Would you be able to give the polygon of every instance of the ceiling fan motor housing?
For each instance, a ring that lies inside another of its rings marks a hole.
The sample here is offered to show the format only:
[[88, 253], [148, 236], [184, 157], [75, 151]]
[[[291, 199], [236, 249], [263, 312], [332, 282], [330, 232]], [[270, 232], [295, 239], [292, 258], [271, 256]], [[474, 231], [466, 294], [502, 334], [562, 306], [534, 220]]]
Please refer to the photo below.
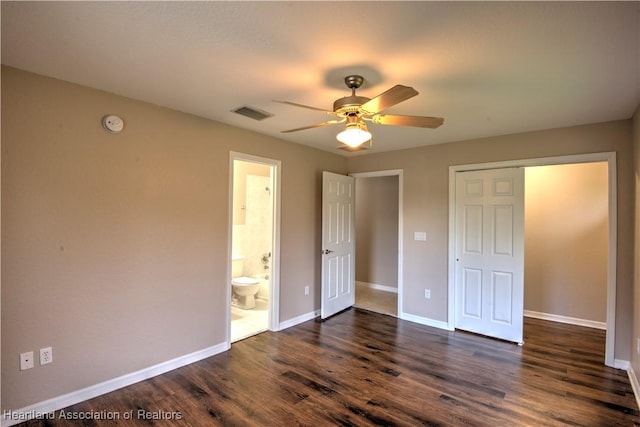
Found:
[[335, 101], [333, 105], [333, 109], [335, 113], [342, 114], [346, 115], [353, 112], [357, 112], [359, 107], [370, 100], [370, 98], [359, 96], [354, 95], [341, 98]]

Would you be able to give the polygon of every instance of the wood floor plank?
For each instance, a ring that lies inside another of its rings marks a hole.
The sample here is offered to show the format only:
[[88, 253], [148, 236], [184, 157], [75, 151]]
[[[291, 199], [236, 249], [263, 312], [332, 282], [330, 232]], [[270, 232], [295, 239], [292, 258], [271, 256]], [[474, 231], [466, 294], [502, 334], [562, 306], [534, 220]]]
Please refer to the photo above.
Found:
[[[468, 333], [445, 331], [358, 309], [350, 309], [323, 322], [310, 321], [277, 333], [267, 332], [233, 344], [229, 351], [65, 409], [66, 413], [111, 411], [122, 414], [133, 410], [133, 419], [76, 421], [59, 419], [28, 421], [24, 426], [136, 426], [147, 425], [208, 426], [364, 426], [640, 426], [640, 414], [626, 372], [604, 366], [605, 331], [525, 318], [525, 346], [520, 346]], [[179, 414], [171, 419], [145, 419], [145, 414]]]

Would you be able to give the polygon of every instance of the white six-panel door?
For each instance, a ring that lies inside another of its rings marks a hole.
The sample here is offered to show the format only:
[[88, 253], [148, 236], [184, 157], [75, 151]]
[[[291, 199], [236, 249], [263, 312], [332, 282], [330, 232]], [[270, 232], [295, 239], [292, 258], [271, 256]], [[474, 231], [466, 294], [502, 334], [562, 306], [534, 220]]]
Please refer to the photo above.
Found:
[[455, 328], [519, 343], [523, 342], [524, 235], [524, 168], [511, 168], [462, 172], [456, 173], [455, 290]]
[[323, 171], [323, 190], [322, 241], [321, 318], [324, 319], [349, 307], [355, 303], [355, 184], [355, 178]]

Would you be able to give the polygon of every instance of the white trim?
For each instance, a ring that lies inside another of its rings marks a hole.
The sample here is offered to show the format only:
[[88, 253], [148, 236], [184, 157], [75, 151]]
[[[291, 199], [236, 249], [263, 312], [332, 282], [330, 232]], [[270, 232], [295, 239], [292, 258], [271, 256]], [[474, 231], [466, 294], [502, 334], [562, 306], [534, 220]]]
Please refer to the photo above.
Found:
[[281, 162], [277, 161], [272, 166], [272, 175], [273, 201], [274, 205], [273, 208], [272, 245], [271, 270], [270, 291], [269, 295], [270, 307], [270, 312], [269, 327], [274, 331], [279, 330], [280, 314], [280, 243], [281, 221]]
[[476, 170], [521, 167], [557, 165], [581, 163], [586, 163], [608, 161], [612, 159], [615, 161], [616, 156], [616, 152], [603, 152], [599, 153], [593, 153], [537, 158], [531, 158], [503, 161], [474, 164], [460, 165], [454, 165], [449, 167], [451, 172], [452, 168], [455, 172]]
[[423, 325], [437, 328], [452, 331], [453, 329], [449, 327], [448, 323], [443, 321], [439, 321], [411, 314], [405, 313], [400, 313], [399, 318], [403, 320], [409, 321]]
[[631, 366], [630, 365], [627, 369], [628, 376], [632, 387], [637, 404], [640, 408], [640, 384], [636, 375], [635, 372]]
[[609, 227], [608, 232], [608, 264], [607, 287], [607, 326], [605, 350], [605, 364], [609, 366], [615, 366], [615, 341], [617, 282], [617, 176], [617, 161], [615, 152], [611, 152], [607, 158], [608, 166], [608, 195], [609, 199], [608, 222]]
[[630, 362], [625, 360], [615, 359], [614, 358], [614, 363], [612, 366], [613, 368], [623, 370], [628, 371], [630, 367]]
[[221, 343], [210, 347], [131, 373], [115, 378], [66, 394], [15, 410], [4, 409], [1, 423], [2, 427], [11, 426], [26, 421], [26, 419], [6, 419], [6, 412], [23, 415], [32, 418], [39, 414], [47, 414], [90, 399], [139, 382], [196, 362], [223, 352], [229, 349], [228, 343]]
[[403, 169], [393, 169], [389, 170], [385, 170], [368, 172], [350, 173], [349, 175], [355, 178], [368, 178], [390, 176], [398, 176], [398, 254], [397, 258], [398, 266], [397, 290], [396, 291], [398, 295], [397, 302], [397, 312], [402, 314], [403, 310], [403, 228], [403, 220], [404, 216], [403, 209]]
[[[280, 242], [281, 220], [281, 162], [282, 161], [248, 154], [230, 151], [229, 162], [228, 231], [227, 272], [227, 283], [231, 283], [232, 236], [233, 224], [233, 184], [234, 160], [263, 164], [271, 167], [272, 194], [273, 198], [271, 267], [269, 285], [269, 306], [268, 329], [272, 331], [281, 330], [279, 317], [280, 307]], [[226, 286], [226, 315], [227, 331], [226, 342], [231, 346], [231, 286]]]
[[390, 286], [371, 283], [367, 282], [359, 281], [355, 281], [356, 286], [362, 286], [368, 288], [396, 294], [398, 293], [398, 289], [399, 288]]
[[283, 330], [300, 324], [316, 318], [320, 316], [320, 310], [315, 310], [315, 311], [307, 313], [285, 321], [280, 322], [278, 332]]
[[538, 312], [529, 310], [524, 310], [524, 316], [534, 318], [568, 324], [593, 328], [602, 330], [606, 330], [606, 322], [602, 322], [585, 319], [571, 317], [547, 313]]
[[390, 170], [385, 170], [366, 172], [349, 173], [350, 176], [357, 178], [371, 178], [375, 177], [394, 176], [402, 175], [404, 169], [392, 169]]
[[486, 169], [554, 165], [597, 162], [606, 161], [608, 165], [608, 217], [609, 221], [608, 238], [607, 306], [607, 322], [605, 352], [605, 365], [613, 367], [615, 363], [614, 356], [615, 352], [616, 312], [617, 266], [617, 175], [616, 152], [603, 152], [538, 158], [523, 159], [486, 163], [449, 166], [449, 249], [448, 272], [448, 322], [450, 329], [455, 327], [455, 196], [455, 180], [457, 172]]
[[404, 228], [403, 224], [404, 214], [403, 210], [404, 200], [404, 183], [403, 170], [397, 170], [398, 175], [399, 187], [398, 208], [399, 206], [398, 221], [398, 286], [397, 290], [398, 294], [397, 312], [399, 313], [403, 312], [403, 291], [404, 287], [403, 282], [403, 278], [404, 266], [403, 261], [404, 257], [403, 242], [403, 232]]
[[448, 212], [448, 261], [447, 308], [447, 321], [449, 329], [455, 330], [455, 261], [455, 246], [456, 214], [455, 210], [456, 206], [456, 176], [457, 168], [450, 166], [448, 180], [449, 186], [448, 197], [449, 201]]

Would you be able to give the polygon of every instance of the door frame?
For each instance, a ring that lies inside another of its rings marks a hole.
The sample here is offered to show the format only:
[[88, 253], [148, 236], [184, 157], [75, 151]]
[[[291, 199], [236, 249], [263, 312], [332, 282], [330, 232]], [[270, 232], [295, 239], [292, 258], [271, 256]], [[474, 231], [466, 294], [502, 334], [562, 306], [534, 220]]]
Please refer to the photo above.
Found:
[[228, 197], [227, 262], [226, 311], [226, 343], [229, 348], [231, 344], [231, 302], [232, 294], [231, 287], [232, 245], [234, 170], [234, 161], [238, 160], [266, 165], [271, 167], [271, 180], [273, 204], [272, 227], [272, 251], [269, 287], [269, 306], [268, 327], [269, 331], [278, 331], [280, 327], [279, 311], [280, 293], [280, 270], [281, 194], [281, 161], [239, 152], [229, 151], [229, 192]]
[[456, 172], [486, 169], [493, 169], [519, 167], [555, 165], [600, 162], [607, 162], [608, 166], [608, 255], [607, 278], [607, 311], [605, 357], [605, 365], [618, 368], [624, 368], [624, 362], [615, 360], [615, 337], [617, 274], [617, 179], [616, 152], [603, 152], [582, 154], [513, 160], [485, 163], [449, 166], [449, 227], [448, 286], [448, 328], [453, 330], [455, 323], [455, 209]]
[[398, 176], [398, 260], [398, 275], [397, 282], [398, 286], [397, 301], [397, 314], [399, 319], [405, 319], [402, 302], [403, 300], [403, 244], [403, 169], [393, 169], [391, 170], [385, 170], [368, 172], [354, 173], [350, 173], [349, 175], [357, 179], [362, 178], [369, 178], [391, 176]]

